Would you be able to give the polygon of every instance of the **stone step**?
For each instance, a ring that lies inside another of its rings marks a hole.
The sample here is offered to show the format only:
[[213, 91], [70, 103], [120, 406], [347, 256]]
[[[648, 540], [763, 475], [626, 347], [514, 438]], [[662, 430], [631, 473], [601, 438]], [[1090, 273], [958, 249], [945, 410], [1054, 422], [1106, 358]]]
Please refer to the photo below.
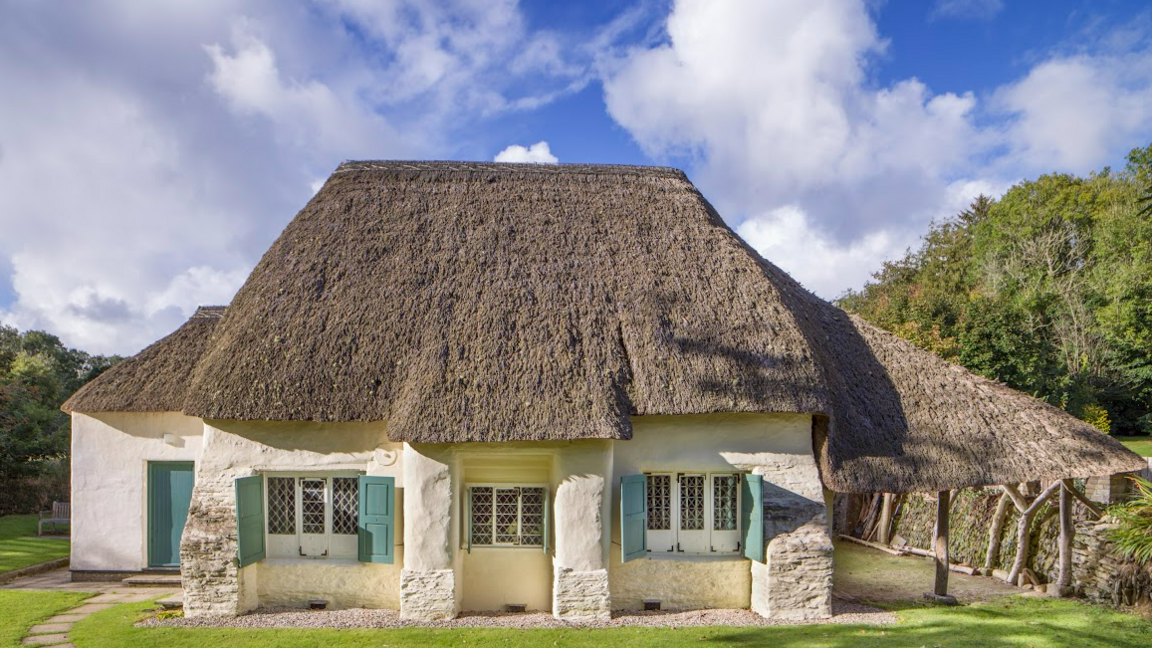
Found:
[[156, 603], [165, 609], [171, 610], [176, 609], [181, 609], [183, 605], [183, 592], [182, 590], [157, 600]]
[[179, 588], [183, 585], [179, 574], [143, 574], [126, 578], [122, 582], [130, 587], [164, 587]]

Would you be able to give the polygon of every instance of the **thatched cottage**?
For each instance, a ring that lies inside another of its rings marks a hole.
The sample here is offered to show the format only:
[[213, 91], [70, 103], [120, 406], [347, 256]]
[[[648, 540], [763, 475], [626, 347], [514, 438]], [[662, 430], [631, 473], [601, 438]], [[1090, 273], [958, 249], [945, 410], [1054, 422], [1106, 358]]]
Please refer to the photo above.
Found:
[[115, 577], [156, 568], [181, 570], [187, 615], [236, 614], [263, 605], [301, 605], [318, 598], [335, 607], [397, 608], [404, 618], [429, 621], [518, 603], [572, 620], [598, 619], [656, 598], [666, 608], [743, 607], [776, 618], [814, 618], [830, 613], [832, 556], [825, 502], [831, 492], [910, 492], [1116, 473], [1144, 465], [1115, 441], [1053, 407], [939, 359], [816, 298], [736, 236], [681, 171], [662, 168], [435, 163], [355, 162], [342, 165], [274, 243], [228, 307], [201, 308], [183, 327], [89, 383], [64, 406], [73, 416], [73, 572], [77, 578]]

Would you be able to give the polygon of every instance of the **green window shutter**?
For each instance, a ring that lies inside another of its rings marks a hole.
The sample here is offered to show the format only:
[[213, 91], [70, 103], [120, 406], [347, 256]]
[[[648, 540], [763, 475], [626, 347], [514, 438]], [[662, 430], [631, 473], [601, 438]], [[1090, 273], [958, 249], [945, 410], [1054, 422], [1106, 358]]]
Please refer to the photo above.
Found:
[[743, 551], [745, 557], [764, 563], [763, 485], [762, 475], [745, 474], [742, 481], [741, 519]]
[[646, 477], [642, 475], [621, 476], [621, 532], [622, 562], [627, 562], [639, 558], [644, 557], [647, 551], [646, 542]]
[[359, 495], [358, 556], [360, 561], [389, 564], [394, 563], [395, 505], [394, 477], [363, 476], [359, 476]]
[[266, 558], [265, 552], [263, 476], [257, 475], [235, 479], [235, 488], [237, 523], [237, 563], [240, 568]]

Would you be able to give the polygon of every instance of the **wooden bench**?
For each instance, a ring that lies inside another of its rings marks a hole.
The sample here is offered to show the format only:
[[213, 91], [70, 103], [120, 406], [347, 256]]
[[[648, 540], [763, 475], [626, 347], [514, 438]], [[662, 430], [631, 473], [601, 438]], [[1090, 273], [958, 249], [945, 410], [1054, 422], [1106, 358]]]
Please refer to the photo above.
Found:
[[70, 524], [70, 503], [66, 502], [53, 502], [51, 511], [44, 511], [39, 513], [38, 535], [43, 535], [43, 528], [45, 524], [51, 524], [53, 533], [57, 532], [57, 524], [61, 523], [66, 524]]

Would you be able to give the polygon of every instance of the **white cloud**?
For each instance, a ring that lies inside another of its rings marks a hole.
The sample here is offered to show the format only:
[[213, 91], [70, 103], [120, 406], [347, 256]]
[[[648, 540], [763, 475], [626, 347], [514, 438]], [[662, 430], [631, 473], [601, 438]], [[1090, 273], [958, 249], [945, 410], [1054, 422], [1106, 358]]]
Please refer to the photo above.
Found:
[[1142, 142], [1133, 142], [1134, 136], [1152, 130], [1152, 50], [1147, 49], [1126, 55], [1085, 55], [1050, 59], [1037, 65], [1022, 79], [999, 89], [993, 97], [993, 106], [1011, 115], [1012, 119], [1006, 133], [1006, 139], [1013, 149], [1011, 160], [1031, 169], [1046, 171], [1054, 167], [1083, 173], [1107, 163], [1118, 148], [1131, 147]]
[[[468, 139], [484, 115], [540, 104], [567, 93], [587, 67], [546, 36], [527, 33], [515, 1], [460, 0], [326, 1], [303, 11], [291, 4], [267, 0], [156, 3], [127, 0], [97, 0], [81, 4], [4, 2], [0, 31], [0, 207], [0, 321], [23, 328], [46, 328], [70, 344], [95, 352], [131, 353], [174, 329], [201, 303], [227, 303], [265, 249], [341, 160], [359, 158], [429, 158], [459, 156], [461, 138], [477, 153], [488, 145]], [[523, 77], [532, 80], [531, 93], [519, 92]]]
[[545, 140], [527, 147], [520, 145], [510, 145], [497, 154], [494, 159], [495, 162], [520, 163], [555, 164], [559, 162], [558, 158], [551, 153], [549, 145]]
[[[761, 251], [827, 298], [862, 284], [868, 273], [862, 270], [884, 250], [902, 250], [907, 232], [922, 233], [931, 220], [948, 216], [957, 206], [958, 187], [1002, 187], [1027, 174], [1057, 170], [1086, 171], [1113, 160], [1150, 131], [1152, 61], [1148, 51], [1048, 60], [1037, 65], [1027, 76], [983, 101], [974, 93], [935, 93], [916, 77], [878, 85], [869, 70], [888, 45], [877, 31], [864, 0], [785, 0], [769, 3], [752, 0], [676, 0], [666, 23], [666, 37], [622, 53], [610, 52], [601, 62], [608, 111], [647, 153], [661, 160], [690, 160], [703, 191], [740, 230], [764, 246]], [[824, 256], [808, 258], [789, 246], [809, 240]]]
[[829, 297], [835, 297], [877, 269], [883, 261], [899, 255], [914, 242], [917, 233], [904, 232], [899, 236], [887, 231], [874, 232], [849, 243], [837, 242], [812, 225], [807, 214], [796, 205], [787, 205], [758, 216], [746, 219], [737, 229], [737, 233], [762, 255], [786, 271], [810, 290]]
[[1000, 13], [1004, 7], [1003, 0], [937, 0], [933, 9], [933, 17], [958, 18], [965, 18], [981, 20], [990, 20]]

